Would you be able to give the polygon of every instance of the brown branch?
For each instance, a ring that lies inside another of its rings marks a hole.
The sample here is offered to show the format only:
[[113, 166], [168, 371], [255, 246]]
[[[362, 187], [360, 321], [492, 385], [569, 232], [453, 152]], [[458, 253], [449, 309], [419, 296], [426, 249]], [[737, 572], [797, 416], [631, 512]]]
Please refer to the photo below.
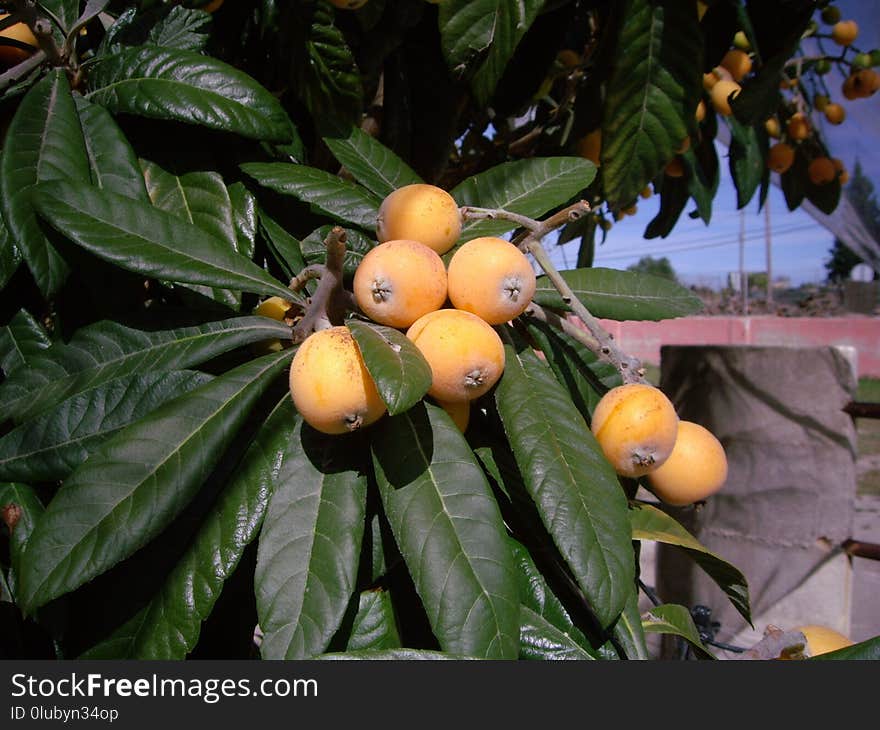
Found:
[[346, 233], [340, 226], [334, 226], [325, 239], [326, 252], [326, 264], [322, 267], [309, 267], [291, 282], [291, 288], [298, 279], [311, 270], [304, 279], [303, 284], [315, 277], [317, 271], [320, 277], [320, 281], [304, 315], [293, 328], [292, 339], [294, 344], [299, 344], [314, 332], [341, 324], [350, 300], [343, 287], [343, 269], [346, 247]]

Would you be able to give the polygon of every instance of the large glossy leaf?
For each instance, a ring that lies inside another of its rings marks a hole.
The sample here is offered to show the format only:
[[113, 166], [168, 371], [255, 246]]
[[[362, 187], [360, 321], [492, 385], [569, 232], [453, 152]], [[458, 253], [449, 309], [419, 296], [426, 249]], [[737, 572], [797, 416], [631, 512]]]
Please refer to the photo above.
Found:
[[547, 324], [525, 316], [527, 331], [551, 368], [558, 381], [566, 387], [575, 405], [586, 420], [590, 419], [593, 410], [604, 393], [613, 387], [622, 384], [620, 373], [612, 364], [599, 360], [595, 354], [585, 346], [568, 335]]
[[88, 158], [92, 185], [132, 199], [145, 201], [149, 198], [135, 153], [124, 134], [108, 111], [99, 105], [91, 103], [81, 96], [75, 98]]
[[393, 328], [350, 319], [348, 325], [359, 348], [367, 368], [390, 415], [396, 415], [407, 410], [422, 398], [431, 386], [432, 372], [429, 364], [422, 354], [404, 334]]
[[35, 185], [43, 181], [68, 179], [87, 186], [90, 181], [89, 164], [79, 120], [64, 70], [56, 70], [49, 73], [31, 88], [20, 103], [7, 131], [0, 169], [0, 206], [14, 244], [21, 253], [44, 296], [54, 295], [66, 278], [70, 270], [53, 243], [51, 232], [41, 224], [32, 205], [31, 194]]
[[60, 22], [63, 30], [68, 30], [75, 24], [80, 15], [79, 8], [79, 0], [42, 0], [41, 5], [54, 15]]
[[688, 641], [702, 657], [710, 659], [716, 658], [705, 648], [689, 610], [684, 606], [673, 604], [662, 604], [654, 607], [642, 615], [642, 625], [646, 633], [670, 634], [681, 637]]
[[434, 634], [445, 651], [488, 658], [516, 658], [519, 644], [519, 607], [516, 572], [499, 510], [483, 473], [461, 433], [442, 409], [423, 402], [398, 416], [384, 418], [373, 426], [373, 460], [382, 500], [391, 529], [424, 606]]
[[263, 635], [260, 654], [267, 659], [301, 659], [313, 657], [325, 651], [341, 623], [354, 591], [365, 521], [366, 501], [366, 479], [359, 463], [364, 451], [353, 447], [352, 439], [321, 434], [302, 423], [294, 432], [260, 533], [255, 583], [258, 616]]
[[727, 121], [731, 134], [729, 149], [729, 163], [731, 175], [737, 192], [737, 208], [740, 209], [746, 206], [760, 186], [766, 165], [757, 130], [752, 126], [746, 126], [737, 121], [735, 117], [729, 116]]
[[167, 15], [156, 23], [150, 30], [148, 39], [151, 44], [167, 49], [177, 49], [197, 52], [203, 50], [210, 37], [210, 28], [211, 18], [203, 11], [196, 9], [177, 6], [171, 8]]
[[495, 394], [498, 411], [524, 481], [545, 526], [572, 572], [602, 627], [611, 625], [623, 609], [635, 585], [634, 565], [626, 500], [611, 466], [604, 457], [589, 428], [564, 388], [556, 381], [548, 367], [529, 349], [518, 350], [505, 345], [505, 369]]
[[255, 252], [257, 231], [259, 219], [259, 211], [256, 198], [243, 183], [238, 182], [228, 186], [228, 193], [232, 211], [232, 220], [234, 232], [234, 242], [233, 247], [240, 253], [252, 259]]
[[259, 216], [260, 225], [271, 251], [286, 275], [292, 278], [302, 271], [306, 264], [300, 246], [300, 242], [286, 231], [274, 220], [261, 210]]
[[386, 650], [400, 648], [401, 644], [390, 594], [386, 590], [377, 589], [360, 593], [358, 610], [353, 622], [351, 633], [346, 645], [346, 651]]
[[836, 660], [880, 660], [880, 635], [844, 648], [812, 657], [808, 659], [810, 661], [815, 660], [819, 661]]
[[537, 568], [525, 547], [516, 541], [511, 540], [511, 549], [518, 568], [520, 600], [522, 604], [521, 609], [520, 658], [545, 658], [538, 656], [523, 656], [524, 648], [533, 653], [551, 649], [555, 647], [564, 652], [570, 652], [577, 655], [586, 653], [586, 657], [575, 656], [575, 658], [598, 658], [584, 634], [576, 627], [562, 603], [554, 594]]
[[681, 547], [709, 576], [725, 593], [742, 616], [751, 624], [748, 586], [745, 576], [735, 567], [707, 549], [676, 520], [661, 510], [646, 503], [633, 502], [629, 511], [632, 528], [632, 539], [637, 540], [650, 540]]
[[230, 481], [220, 494], [215, 505], [199, 528], [184, 554], [174, 567], [159, 591], [141, 611], [106, 640], [80, 657], [87, 659], [184, 659], [197, 642], [202, 622], [210, 614], [226, 580], [236, 568], [246, 547], [255, 537], [262, 522], [270, 495], [275, 487], [297, 420], [290, 398], [285, 396], [259, 430]]
[[488, 103], [507, 65], [520, 41], [529, 29], [544, 5], [543, 0], [525, 0], [513, 3], [506, 0], [445, 0], [439, 7], [439, 23], [442, 49], [448, 65], [456, 73], [476, 60], [476, 68], [471, 79], [471, 86], [478, 103], [483, 106]]
[[115, 114], [124, 113], [201, 125], [255, 139], [278, 142], [290, 141], [293, 137], [292, 124], [278, 100], [250, 76], [212, 57], [189, 51], [148, 46], [139, 46], [101, 57], [89, 70], [87, 98], [105, 107]]
[[681, 141], [695, 130], [694, 111], [699, 100], [703, 42], [696, 13], [691, 5], [673, 0], [628, 0], [625, 6], [623, 22], [618, 38], [612, 74], [607, 86], [606, 99], [603, 111], [601, 156], [605, 194], [612, 207], [629, 205], [674, 155]]
[[260, 395], [287, 365], [293, 353], [292, 349], [249, 362], [197, 389], [171, 401], [111, 437], [72, 474], [54, 497], [30, 538], [22, 563], [19, 602], [28, 613], [96, 577], [149, 542], [187, 505], [212, 470]]
[[[686, 316], [701, 311], [703, 307], [702, 301], [692, 292], [679, 284], [660, 277], [619, 270], [603, 268], [585, 268], [560, 272], [566, 282], [594, 316], [616, 320], [646, 320], [653, 321]], [[562, 310], [567, 308], [558, 292], [544, 275], [538, 278], [534, 301], [544, 306]]]
[[527, 606], [520, 606], [521, 625], [519, 658], [535, 660], [593, 660], [597, 658], [589, 653], [569, 635], [562, 631], [545, 618]]
[[626, 658], [630, 660], [646, 660], [650, 658], [646, 643], [644, 631], [639, 613], [638, 598], [638, 590], [633, 590], [630, 594], [621, 615], [612, 627], [612, 635]]
[[29, 482], [63, 480], [94, 451], [100, 443], [130, 423], [146, 415], [163, 403], [208, 382], [211, 376], [193, 371], [148, 371], [115, 379], [74, 395], [14, 429], [0, 438], [0, 479], [19, 480]]
[[380, 200], [364, 188], [322, 170], [304, 165], [284, 163], [245, 163], [240, 167], [244, 172], [262, 185], [283, 194], [290, 195], [310, 204], [314, 210], [342, 223], [347, 223], [369, 230], [375, 230]]
[[[5, 287], [16, 271], [21, 261], [21, 253], [15, 245], [12, 237], [2, 215], [0, 215], [0, 289]], [[0, 160], [2, 160], [2, 150], [0, 150]], [[0, 169], [2, 169], [2, 161], [0, 161]]]
[[290, 328], [282, 323], [263, 317], [239, 317], [196, 326], [150, 332], [133, 329], [114, 322], [99, 322], [79, 330], [68, 344], [57, 343], [43, 353], [30, 359], [27, 368], [16, 372], [0, 386], [0, 413], [19, 421], [31, 417], [71, 396], [116, 378], [146, 372], [189, 368], [235, 348], [266, 339], [290, 337]]
[[[459, 205], [500, 209], [536, 218], [567, 202], [580, 191], [591, 183], [597, 171], [592, 162], [576, 157], [559, 157], [555, 158], [536, 158], [505, 163], [466, 179], [452, 190], [451, 194]], [[516, 228], [515, 224], [502, 220], [471, 220], [463, 224], [461, 238], [465, 241], [481, 236], [498, 235]]]
[[43, 328], [26, 309], [20, 309], [5, 327], [0, 328], [0, 368], [7, 377], [26, 365], [31, 359], [40, 354], [51, 345], [51, 341]]
[[294, 21], [292, 47], [303, 54], [294, 67], [297, 89], [316, 121], [320, 124], [330, 108], [335, 121], [357, 123], [362, 109], [363, 93], [361, 75], [341, 27], [335, 20], [335, 10], [328, 3], [300, 4], [301, 13]]
[[422, 182], [417, 174], [391, 150], [356, 126], [351, 126], [347, 136], [325, 136], [324, 141], [337, 159], [361, 184], [374, 194], [382, 199], [399, 187]]
[[41, 216], [71, 240], [92, 253], [127, 270], [165, 280], [288, 297], [290, 292], [270, 275], [247, 258], [230, 249], [226, 243], [198, 227], [145, 202], [137, 201], [89, 186], [76, 186], [66, 182], [43, 183], [33, 191], [32, 199]]
[[21, 510], [18, 522], [9, 535], [9, 555], [11, 564], [8, 579], [10, 592], [15, 596], [17, 577], [20, 570], [20, 561], [26, 545], [38, 521], [44, 513], [44, 507], [35, 490], [28, 484], [14, 483], [0, 483], [0, 508], [10, 504], [16, 504]]
[[664, 176], [659, 190], [660, 200], [660, 207], [656, 215], [645, 228], [644, 238], [649, 239], [659, 237], [665, 238], [670, 234], [685, 208], [690, 196], [689, 183], [685, 177], [676, 177]]
[[[178, 176], [168, 172], [154, 163], [142, 159], [141, 165], [149, 196], [154, 206], [173, 215], [201, 229], [223, 243], [228, 251], [239, 253], [231, 202], [229, 193], [221, 175], [212, 171], [197, 171]], [[240, 306], [240, 293], [203, 286], [190, 286], [193, 290], [233, 308]]]

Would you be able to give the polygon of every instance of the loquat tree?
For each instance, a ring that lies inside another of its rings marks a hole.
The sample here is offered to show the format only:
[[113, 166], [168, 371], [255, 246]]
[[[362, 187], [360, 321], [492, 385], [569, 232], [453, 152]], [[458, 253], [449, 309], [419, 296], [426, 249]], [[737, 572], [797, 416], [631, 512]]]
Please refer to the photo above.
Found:
[[[639, 549], [645, 540], [674, 544], [692, 556], [750, 621], [748, 586], [740, 570], [708, 551], [663, 508], [663, 493], [710, 499], [727, 469], [722, 448], [698, 475], [681, 448], [651, 502], [635, 498], [673, 451], [680, 425], [670, 403], [658, 432], [633, 436], [621, 412], [592, 419], [607, 397], [636, 411], [626, 392], [666, 398], [645, 382], [640, 362], [615, 346], [600, 319], [659, 320], [697, 312], [701, 301], [673, 281], [642, 273], [590, 267], [595, 236], [653, 189], [662, 202], [645, 236], [667, 236], [690, 201], [708, 224], [720, 174], [714, 141], [722, 124], [731, 130], [730, 164], [740, 207], [767, 192], [771, 143], [785, 142], [792, 156], [781, 181], [791, 208], [806, 198], [825, 211], [836, 205], [842, 172], [809, 176], [810, 163], [831, 153], [810, 121], [815, 100], [826, 64], [853, 70], [842, 93], [847, 101], [876, 92], [875, 58], [860, 48], [852, 26], [820, 30], [820, 3], [803, 0], [749, 2], [422, 0], [236, 0], [0, 0], [2, 155], [0, 162], [0, 500], [4, 525], [0, 563], [0, 651], [8, 656], [46, 658], [348, 657], [353, 658], [650, 659], [646, 633], [671, 633], [690, 643], [699, 657], [714, 657], [686, 606], [660, 605], [640, 613]], [[561, 241], [579, 240], [578, 269], [557, 272], [542, 241], [557, 230]], [[790, 655], [810, 656], [805, 633], [795, 629], [781, 645]], [[867, 656], [880, 651], [875, 640], [822, 655]], [[807, 56], [798, 49], [808, 35], [836, 49]]]

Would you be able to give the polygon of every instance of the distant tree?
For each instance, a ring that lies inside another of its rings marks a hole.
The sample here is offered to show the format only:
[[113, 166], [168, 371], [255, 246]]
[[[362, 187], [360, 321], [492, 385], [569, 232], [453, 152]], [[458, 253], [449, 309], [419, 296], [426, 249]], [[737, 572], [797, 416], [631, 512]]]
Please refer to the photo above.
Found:
[[[845, 194], [861, 218], [865, 226], [875, 239], [880, 240], [880, 207], [875, 195], [874, 185], [864, 173], [858, 160], [855, 165], [851, 181], [845, 190]], [[825, 263], [828, 281], [836, 283], [848, 278], [853, 268], [864, 260], [861, 257], [843, 244], [839, 239], [835, 239], [833, 247], [829, 250], [830, 258]], [[875, 271], [875, 280], [877, 275]]]
[[668, 258], [664, 257], [656, 259], [650, 256], [644, 256], [636, 263], [631, 265], [626, 269], [629, 271], [657, 276], [668, 279], [673, 281], [677, 281], [677, 276]]

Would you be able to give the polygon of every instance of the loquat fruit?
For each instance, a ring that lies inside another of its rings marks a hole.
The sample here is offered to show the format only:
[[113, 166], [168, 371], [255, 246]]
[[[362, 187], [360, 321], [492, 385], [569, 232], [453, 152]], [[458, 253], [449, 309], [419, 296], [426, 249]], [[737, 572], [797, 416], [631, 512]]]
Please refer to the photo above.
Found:
[[420, 317], [443, 306], [447, 296], [447, 272], [442, 260], [436, 251], [415, 240], [397, 239], [384, 242], [368, 251], [356, 269], [353, 282], [353, 293], [358, 306], [369, 318], [378, 323], [398, 328], [408, 327]]
[[824, 110], [830, 102], [829, 96], [822, 94], [816, 94], [813, 100], [813, 104], [816, 110], [820, 111], [824, 111]]
[[701, 99], [696, 108], [695, 114], [695, 118], [698, 123], [702, 122], [705, 118], [706, 112], [706, 106], [704, 101]]
[[702, 500], [718, 491], [723, 485], [727, 477], [728, 465], [725, 452], [721, 444], [713, 434], [701, 425], [680, 419], [673, 449], [666, 461], [646, 476], [654, 494], [664, 503], [674, 506], [684, 506]]
[[838, 176], [839, 183], [844, 186], [849, 180], [849, 175], [842, 161], [838, 158], [832, 158], [831, 162]]
[[465, 433], [469, 424], [470, 414], [470, 401], [451, 402], [436, 400], [437, 404], [445, 410], [461, 433]]
[[[11, 67], [30, 57], [37, 49], [38, 41], [27, 24], [20, 22], [0, 31], [0, 38], [5, 38], [17, 41], [32, 47], [28, 50], [10, 45], [0, 45], [0, 67]], [[5, 13], [0, 14], [0, 20], [7, 18], [9, 14]]]
[[734, 36], [733, 43], [734, 47], [738, 49], [743, 51], [747, 51], [751, 50], [750, 43], [745, 33], [741, 30], [736, 32]]
[[846, 119], [846, 113], [843, 107], [835, 103], [827, 103], [823, 110], [827, 120], [832, 124], [837, 125], [841, 124]]
[[[277, 296], [272, 296], [260, 303], [254, 310], [254, 315], [264, 316], [279, 321], [284, 321], [288, 311], [293, 306], [291, 302]], [[251, 352], [257, 356], [261, 356], [273, 352], [278, 352], [284, 347], [278, 338], [273, 338], [256, 342], [251, 345]]]
[[684, 166], [680, 157], [673, 157], [666, 165], [664, 169], [664, 174], [669, 177], [678, 178], [682, 177], [684, 174]]
[[593, 413], [591, 429], [605, 456], [619, 475], [634, 478], [642, 476], [656, 469], [669, 458], [675, 443], [679, 419], [671, 402], [660, 390], [650, 385], [635, 383], [614, 387], [601, 398]]
[[841, 20], [841, 12], [836, 6], [830, 5], [822, 9], [820, 16], [823, 22], [828, 25], [833, 25]]
[[406, 335], [416, 346], [427, 360], [432, 370], [432, 384], [427, 393], [439, 401], [454, 402], [470, 401], [486, 393], [497, 381], [503, 372], [505, 360], [503, 344], [495, 330], [481, 318], [469, 312], [455, 309], [442, 309], [425, 315], [419, 319], [407, 330]]
[[815, 185], [824, 185], [833, 181], [837, 175], [836, 170], [831, 160], [827, 157], [817, 157], [811, 161], [808, 167], [808, 175], [811, 182]]
[[705, 91], [710, 92], [715, 85], [719, 80], [719, 76], [713, 71], [703, 74], [703, 87]]
[[770, 117], [765, 122], [765, 130], [770, 137], [777, 139], [781, 137], [781, 130], [779, 122], [776, 117]]
[[797, 112], [790, 117], [787, 123], [786, 131], [789, 138], [798, 141], [806, 139], [810, 134], [810, 123], [803, 113]]
[[728, 116], [732, 114], [732, 110], [730, 105], [730, 101], [741, 93], [741, 86], [733, 80], [719, 80], [712, 88], [710, 93], [713, 106], [718, 113], [724, 116]]
[[640, 193], [640, 197], [644, 199], [648, 199], [653, 196], [653, 191], [650, 186], [646, 186]]
[[388, 195], [380, 205], [377, 222], [377, 236], [380, 243], [397, 239], [405, 239], [418, 241], [442, 255], [452, 248], [460, 236], [462, 223], [460, 211], [456, 202], [449, 193], [438, 187], [422, 183], [416, 183], [399, 188]]
[[289, 379], [290, 393], [297, 410], [306, 422], [318, 431], [329, 434], [344, 434], [372, 424], [384, 414], [386, 409], [374, 382], [363, 361], [360, 350], [349, 329], [343, 325], [316, 331], [301, 343], [291, 365]]
[[772, 171], [781, 174], [785, 173], [793, 165], [795, 158], [795, 151], [791, 146], [784, 142], [778, 142], [770, 147], [768, 152], [767, 163], [768, 168]]
[[495, 237], [480, 237], [467, 242], [456, 251], [448, 264], [448, 296], [454, 308], [475, 314], [490, 324], [500, 324], [511, 320], [520, 315], [530, 304], [536, 288], [536, 275], [529, 260], [519, 249], [508, 241]]
[[752, 60], [745, 51], [736, 48], [728, 51], [722, 59], [720, 65], [730, 73], [733, 81], [740, 82], [743, 78], [749, 74], [752, 68]]
[[858, 24], [852, 20], [840, 20], [832, 26], [831, 33], [832, 40], [839, 45], [844, 46], [848, 46], [855, 41], [859, 32]]
[[579, 156], [592, 162], [598, 167], [600, 164], [602, 134], [600, 129], [595, 129], [587, 134], [579, 140], [576, 146], [576, 152]]
[[852, 79], [852, 88], [857, 98], [866, 98], [874, 94], [880, 87], [880, 75], [872, 69], [861, 69], [850, 75]]
[[805, 635], [810, 656], [815, 656], [827, 653], [853, 645], [855, 643], [844, 635], [828, 627], [817, 625], [803, 625], [792, 630], [799, 631]]

